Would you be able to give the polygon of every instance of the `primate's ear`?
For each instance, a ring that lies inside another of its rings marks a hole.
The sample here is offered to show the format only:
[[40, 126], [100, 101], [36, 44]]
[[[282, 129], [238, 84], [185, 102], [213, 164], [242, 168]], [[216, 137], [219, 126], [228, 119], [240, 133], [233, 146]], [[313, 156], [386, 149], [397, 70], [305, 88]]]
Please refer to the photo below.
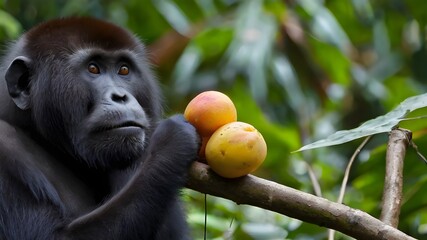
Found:
[[25, 110], [29, 108], [30, 102], [28, 88], [30, 81], [30, 76], [29, 71], [31, 63], [30, 59], [24, 56], [17, 56], [12, 62], [7, 69], [5, 76], [6, 81], [9, 94], [12, 98], [14, 102], [20, 109]]

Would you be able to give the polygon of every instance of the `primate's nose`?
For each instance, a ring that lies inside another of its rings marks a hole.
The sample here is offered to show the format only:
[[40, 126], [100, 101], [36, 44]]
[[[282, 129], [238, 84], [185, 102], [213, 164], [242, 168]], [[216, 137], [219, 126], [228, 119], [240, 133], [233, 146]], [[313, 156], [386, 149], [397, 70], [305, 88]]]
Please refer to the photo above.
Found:
[[128, 101], [128, 97], [127, 96], [125, 93], [112, 93], [111, 99], [113, 102], [122, 103], [126, 103]]

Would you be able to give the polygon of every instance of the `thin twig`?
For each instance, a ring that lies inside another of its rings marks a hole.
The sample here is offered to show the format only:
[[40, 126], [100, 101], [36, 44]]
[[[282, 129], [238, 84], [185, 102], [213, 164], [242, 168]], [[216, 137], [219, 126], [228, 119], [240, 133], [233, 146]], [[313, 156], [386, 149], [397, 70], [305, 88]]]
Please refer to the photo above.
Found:
[[422, 155], [414, 141], [410, 139], [408, 139], [408, 143], [409, 142], [411, 147], [415, 150], [417, 155], [423, 162], [427, 164], [427, 159]]
[[400, 122], [404, 121], [417, 120], [423, 119], [427, 118], [427, 115], [423, 115], [423, 116], [414, 117], [408, 118], [404, 118], [400, 120]]
[[204, 214], [204, 240], [208, 239], [207, 238], [207, 217], [208, 213], [207, 206], [207, 194], [204, 194], [204, 205], [205, 209]]
[[380, 218], [384, 223], [397, 228], [399, 221], [399, 217], [402, 200], [403, 176], [403, 171], [404, 159], [407, 147], [410, 143], [412, 134], [410, 131], [398, 128], [391, 131], [387, 148], [386, 159], [386, 170], [383, 194], [382, 209]]
[[342, 183], [338, 200], [337, 201], [337, 202], [342, 204], [345, 193], [346, 187], [348, 180], [351, 168], [354, 161], [360, 152], [362, 150], [372, 137], [372, 135], [365, 138], [365, 139], [359, 146], [355, 151], [352, 156], [346, 168]]
[[[368, 136], [364, 140], [358, 147], [353, 154], [348, 163], [345, 171], [340, 190], [339, 196], [337, 202], [338, 203], [342, 203], [344, 198], [345, 193], [348, 180], [351, 168], [354, 161], [360, 152], [362, 150], [372, 137], [372, 135]], [[328, 240], [334, 240], [335, 230], [329, 228], [328, 233]]]
[[321, 197], [322, 197], [322, 193], [321, 188], [316, 176], [313, 168], [311, 164], [307, 162], [306, 163], [308, 172], [310, 180], [311, 180], [313, 187], [314, 192], [316, 196]]

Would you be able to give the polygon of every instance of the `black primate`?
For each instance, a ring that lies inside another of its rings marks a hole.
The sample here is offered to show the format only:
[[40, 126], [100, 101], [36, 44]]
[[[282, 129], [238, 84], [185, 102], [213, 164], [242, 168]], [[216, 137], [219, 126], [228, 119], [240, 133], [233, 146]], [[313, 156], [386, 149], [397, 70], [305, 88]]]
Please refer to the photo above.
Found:
[[43, 23], [25, 33], [18, 41], [11, 45], [0, 66], [0, 240], [56, 239], [188, 239], [185, 217], [179, 202], [179, 191], [184, 185], [188, 168], [197, 155], [200, 140], [194, 129], [180, 114], [161, 121], [161, 94], [150, 70], [143, 44], [129, 32], [110, 23], [89, 18], [66, 18]]

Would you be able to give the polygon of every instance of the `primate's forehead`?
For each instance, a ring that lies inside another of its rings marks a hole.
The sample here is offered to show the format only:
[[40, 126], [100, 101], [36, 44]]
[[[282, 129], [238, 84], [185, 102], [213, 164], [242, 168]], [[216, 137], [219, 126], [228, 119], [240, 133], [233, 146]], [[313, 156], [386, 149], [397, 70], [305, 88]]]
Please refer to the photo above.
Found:
[[45, 22], [31, 29], [22, 36], [22, 41], [26, 43], [23, 47], [26, 54], [34, 58], [49, 58], [53, 55], [60, 58], [74, 54], [76, 49], [90, 49], [94, 48], [103, 49], [111, 53], [124, 49], [128, 49], [135, 52], [144, 51], [144, 45], [130, 32], [120, 27], [110, 23], [98, 20], [87, 18], [66, 18]]
[[114, 50], [115, 51], [110, 50], [106, 50], [97, 48], [82, 48], [74, 51], [70, 56], [70, 62], [75, 63], [83, 62], [91, 60], [101, 60], [110, 61], [108, 60], [116, 61], [120, 60], [124, 61], [128, 61], [136, 63], [143, 57], [143, 53], [138, 53], [137, 51], [133, 51], [128, 49]]
[[78, 46], [84, 46], [88, 44], [95, 44], [105, 49], [114, 50], [138, 45], [138, 42], [132, 34], [126, 30], [108, 22], [87, 18], [65, 18], [43, 23], [33, 28], [25, 34], [31, 44], [38, 46], [41, 50], [51, 49], [52, 45], [65, 47], [65, 48], [77, 45]]

